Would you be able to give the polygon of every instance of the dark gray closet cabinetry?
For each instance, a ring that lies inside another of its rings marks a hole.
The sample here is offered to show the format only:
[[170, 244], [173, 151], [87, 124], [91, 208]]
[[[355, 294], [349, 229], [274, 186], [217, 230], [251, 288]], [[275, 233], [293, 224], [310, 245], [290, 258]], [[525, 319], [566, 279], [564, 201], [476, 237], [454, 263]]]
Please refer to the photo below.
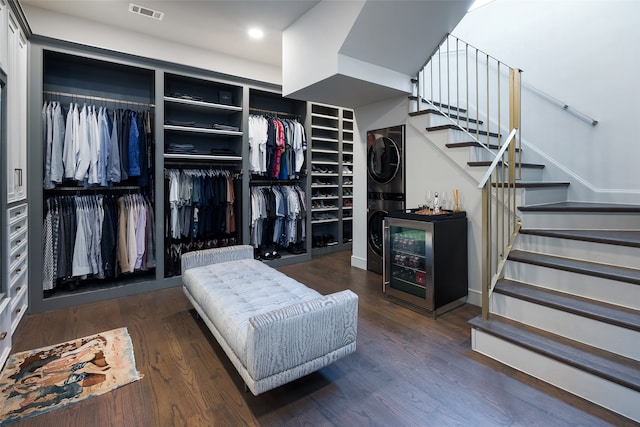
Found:
[[250, 171], [249, 191], [250, 207], [249, 214], [250, 234], [249, 239], [255, 250], [256, 256], [272, 265], [279, 265], [310, 260], [310, 229], [309, 225], [310, 211], [308, 204], [308, 178], [307, 129], [305, 119], [307, 115], [307, 102], [284, 98], [278, 93], [252, 88], [249, 91], [249, 128], [247, 160], [245, 164]]
[[311, 204], [312, 244], [314, 253], [320, 254], [350, 248], [352, 239], [353, 177], [353, 111], [335, 106], [319, 104], [311, 104], [310, 144], [311, 148]]
[[164, 151], [164, 159], [193, 160], [201, 161], [206, 160], [237, 162], [242, 161], [242, 111], [242, 87], [222, 83], [214, 81], [189, 77], [175, 74], [164, 73], [164, 132], [165, 136]]
[[31, 72], [34, 76], [29, 111], [31, 133], [29, 137], [30, 166], [29, 197], [29, 227], [34, 231], [29, 235], [30, 277], [30, 302], [34, 311], [41, 311], [156, 289], [161, 285], [156, 279], [158, 260], [156, 242], [162, 242], [157, 237], [157, 170], [155, 158], [155, 74], [154, 70], [134, 63], [68, 49], [47, 48], [32, 42]]
[[181, 254], [197, 250], [227, 246], [242, 243], [242, 168], [244, 132], [243, 127], [243, 87], [215, 80], [164, 72], [164, 160], [164, 197], [166, 201], [164, 212], [164, 277], [180, 276], [181, 272]]

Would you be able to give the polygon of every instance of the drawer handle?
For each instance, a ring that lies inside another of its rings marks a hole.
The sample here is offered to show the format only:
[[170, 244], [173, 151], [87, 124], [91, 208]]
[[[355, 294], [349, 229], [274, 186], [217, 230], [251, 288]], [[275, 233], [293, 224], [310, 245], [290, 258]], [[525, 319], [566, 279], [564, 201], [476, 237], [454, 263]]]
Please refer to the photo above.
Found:
[[16, 289], [16, 293], [20, 291], [22, 287], [20, 286], [19, 285]]
[[16, 314], [19, 314], [22, 310], [22, 308], [18, 308], [17, 310], [16, 308]]
[[16, 230], [19, 230], [21, 227], [21, 225], [17, 225], [19, 226], [16, 226]]
[[22, 240], [16, 240], [16, 243], [17, 245], [21, 243]]
[[5, 339], [7, 335], [7, 332], [2, 332], [0, 335], [0, 341]]
[[16, 259], [20, 258], [21, 254], [16, 254]]
[[21, 272], [21, 268], [17, 268], [16, 271], [16, 273], [20, 273]]

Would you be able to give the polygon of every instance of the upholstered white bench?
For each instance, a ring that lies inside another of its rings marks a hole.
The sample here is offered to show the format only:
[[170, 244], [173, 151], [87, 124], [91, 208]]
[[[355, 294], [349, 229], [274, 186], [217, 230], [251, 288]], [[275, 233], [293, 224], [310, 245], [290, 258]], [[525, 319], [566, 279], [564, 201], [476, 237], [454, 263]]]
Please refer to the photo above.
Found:
[[355, 351], [357, 330], [358, 298], [351, 290], [345, 290], [324, 296], [263, 263], [253, 258], [253, 246], [239, 245], [187, 253], [182, 255], [182, 275], [184, 292], [229, 358], [253, 394], [257, 395], [311, 373]]

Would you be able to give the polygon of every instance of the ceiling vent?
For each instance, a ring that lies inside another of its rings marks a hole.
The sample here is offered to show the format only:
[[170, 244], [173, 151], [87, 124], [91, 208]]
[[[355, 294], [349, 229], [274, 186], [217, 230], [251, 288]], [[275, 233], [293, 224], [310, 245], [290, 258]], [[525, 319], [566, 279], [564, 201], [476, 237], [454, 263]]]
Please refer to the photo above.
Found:
[[162, 20], [164, 16], [164, 13], [159, 11], [153, 10], [136, 4], [130, 3], [129, 6], [129, 11], [133, 13], [141, 15], [158, 20]]

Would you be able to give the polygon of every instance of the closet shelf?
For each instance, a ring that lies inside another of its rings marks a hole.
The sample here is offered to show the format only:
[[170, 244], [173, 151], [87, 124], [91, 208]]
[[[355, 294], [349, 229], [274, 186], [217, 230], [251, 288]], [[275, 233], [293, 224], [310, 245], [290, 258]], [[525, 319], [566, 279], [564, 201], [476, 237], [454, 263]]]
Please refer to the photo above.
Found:
[[337, 127], [333, 127], [318, 125], [311, 125], [312, 129], [325, 130], [332, 131], [336, 131], [336, 133], [339, 129]]
[[336, 188], [340, 187], [338, 185], [326, 184], [318, 184], [312, 183], [311, 187], [314, 188]]
[[312, 207], [312, 212], [319, 212], [336, 211], [340, 209], [337, 207]]
[[165, 159], [171, 159], [194, 160], [206, 160], [229, 161], [241, 161], [243, 157], [239, 156], [223, 156], [199, 154], [181, 154], [165, 153], [164, 156]]
[[316, 113], [312, 113], [312, 117], [325, 118], [323, 119], [337, 120], [338, 118], [338, 117], [330, 115]]
[[338, 143], [339, 141], [338, 139], [322, 137], [317, 137], [313, 136], [312, 139], [314, 141], [320, 141], [327, 142]]
[[230, 114], [243, 111], [242, 107], [232, 105], [220, 104], [203, 101], [192, 100], [179, 98], [168, 96], [164, 96], [164, 101], [173, 103], [178, 104], [185, 107], [191, 107], [195, 109], [200, 109], [204, 108], [214, 110], [220, 113], [226, 113]]
[[339, 165], [339, 162], [335, 161], [323, 160], [317, 159], [315, 159], [310, 163], [314, 164], [333, 165]]
[[200, 133], [216, 135], [237, 136], [242, 136], [244, 132], [240, 131], [231, 131], [214, 129], [182, 126], [172, 125], [164, 125], [164, 129], [173, 131], [184, 132]]
[[338, 218], [332, 218], [332, 219], [314, 220], [312, 220], [312, 224], [330, 223], [334, 222], [338, 222]]

